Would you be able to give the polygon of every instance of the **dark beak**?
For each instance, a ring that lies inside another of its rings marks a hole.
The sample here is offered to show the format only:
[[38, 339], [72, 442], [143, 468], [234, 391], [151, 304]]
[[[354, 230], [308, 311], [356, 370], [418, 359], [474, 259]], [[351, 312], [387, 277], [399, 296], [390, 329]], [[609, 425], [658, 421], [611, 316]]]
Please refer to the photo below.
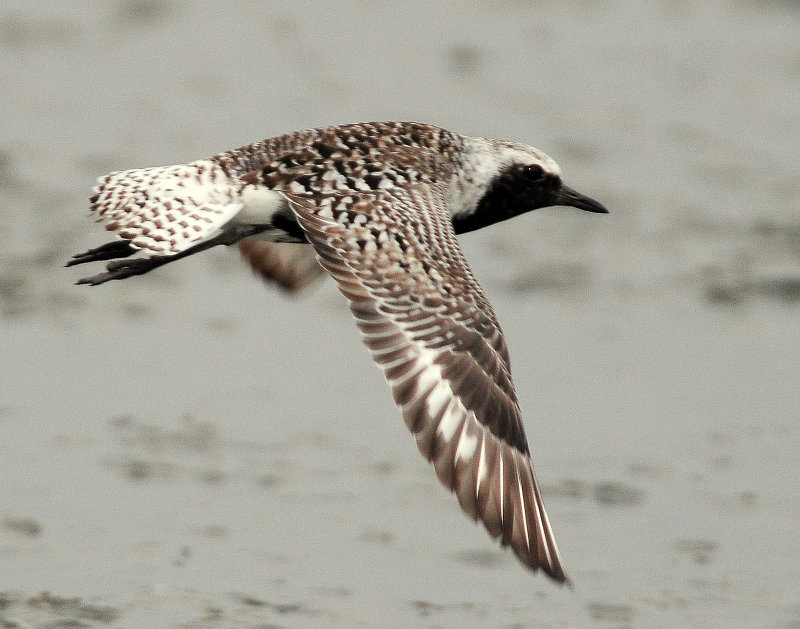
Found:
[[567, 186], [562, 186], [556, 194], [553, 205], [568, 206], [595, 213], [608, 213], [608, 211], [603, 205], [591, 198], [581, 194]]

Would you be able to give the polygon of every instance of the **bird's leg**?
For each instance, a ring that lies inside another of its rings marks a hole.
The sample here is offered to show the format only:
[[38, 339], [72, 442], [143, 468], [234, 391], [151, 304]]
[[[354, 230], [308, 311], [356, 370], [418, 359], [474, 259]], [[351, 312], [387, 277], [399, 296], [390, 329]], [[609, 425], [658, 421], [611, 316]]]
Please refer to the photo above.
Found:
[[67, 267], [88, 262], [99, 261], [120, 258], [124, 258], [134, 254], [137, 250], [126, 240], [116, 240], [89, 250], [83, 253], [74, 255], [65, 265]]
[[77, 286], [85, 284], [95, 286], [111, 280], [125, 279], [125, 278], [146, 273], [151, 270], [169, 262], [173, 260], [176, 256], [156, 256], [148, 258], [137, 258], [130, 260], [118, 260], [111, 262], [107, 265], [107, 272], [102, 273], [81, 279], [76, 282]]
[[[119, 280], [138, 275], [144, 274], [163, 265], [200, 252], [218, 245], [230, 245], [244, 238], [258, 233], [265, 230], [264, 226], [237, 226], [237, 228], [224, 231], [213, 238], [203, 241], [175, 254], [167, 255], [158, 255], [145, 258], [136, 258], [128, 260], [115, 260], [106, 264], [107, 272], [81, 279], [76, 284], [85, 284], [95, 286], [111, 280]], [[85, 257], [91, 252], [75, 257]], [[105, 246], [111, 249], [110, 245], [118, 243], [110, 243]], [[113, 256], [108, 257], [95, 259], [108, 259]], [[99, 246], [98, 251], [105, 248]], [[132, 255], [125, 252], [125, 256]]]

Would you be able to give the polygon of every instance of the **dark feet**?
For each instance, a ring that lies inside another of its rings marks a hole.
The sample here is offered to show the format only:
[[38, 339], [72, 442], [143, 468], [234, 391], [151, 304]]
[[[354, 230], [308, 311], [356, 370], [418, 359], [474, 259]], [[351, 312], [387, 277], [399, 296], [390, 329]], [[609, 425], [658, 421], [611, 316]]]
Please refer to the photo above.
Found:
[[[245, 237], [250, 236], [266, 229], [262, 224], [258, 226], [239, 226], [223, 231], [215, 237], [200, 242], [188, 248], [169, 255], [157, 255], [145, 258], [136, 258], [128, 260], [114, 260], [106, 265], [107, 272], [79, 280], [76, 284], [98, 285], [111, 280], [118, 280], [145, 273], [164, 264], [189, 256], [217, 245], [227, 245], [232, 244]], [[140, 250], [125, 240], [118, 240], [77, 255], [68, 262], [67, 266], [93, 261], [107, 260], [117, 258], [126, 258]]]
[[111, 262], [107, 264], [107, 272], [99, 274], [79, 280], [76, 284], [81, 285], [85, 284], [95, 286], [111, 280], [121, 280], [132, 276], [144, 274], [170, 261], [172, 258], [168, 256], [156, 256], [148, 258], [137, 258], [129, 260], [119, 260]]
[[128, 257], [138, 251], [126, 240], [117, 240], [101, 246], [73, 256], [65, 265], [67, 267], [88, 262], [107, 260], [111, 259]]

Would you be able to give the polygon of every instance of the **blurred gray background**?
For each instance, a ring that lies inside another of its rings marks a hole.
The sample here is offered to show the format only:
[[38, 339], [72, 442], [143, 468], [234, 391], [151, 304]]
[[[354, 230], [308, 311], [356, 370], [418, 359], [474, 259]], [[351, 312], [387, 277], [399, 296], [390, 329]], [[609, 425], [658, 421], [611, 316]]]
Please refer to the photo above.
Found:
[[[794, 1], [476, 2], [23, 2], [4, 0], [0, 8], [0, 622], [9, 627], [800, 627], [800, 478], [796, 469], [800, 448], [800, 11]], [[109, 240], [87, 217], [87, 197], [96, 177], [112, 170], [185, 162], [298, 128], [382, 119], [425, 121], [467, 134], [518, 140], [538, 146], [559, 161], [569, 184], [609, 206], [609, 217], [548, 208], [464, 237], [462, 246], [504, 325], [535, 464], [574, 591], [530, 573], [463, 515], [419, 454], [331, 281], [294, 299], [259, 283], [233, 250], [213, 250], [141, 277], [92, 289], [72, 283], [97, 269], [61, 268], [70, 255]]]

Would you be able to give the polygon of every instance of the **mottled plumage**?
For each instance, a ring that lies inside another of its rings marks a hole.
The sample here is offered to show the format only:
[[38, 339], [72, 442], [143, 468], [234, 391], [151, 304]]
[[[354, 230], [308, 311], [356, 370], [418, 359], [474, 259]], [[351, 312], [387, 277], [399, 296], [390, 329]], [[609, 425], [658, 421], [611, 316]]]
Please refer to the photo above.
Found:
[[[456, 494], [462, 508], [534, 570], [540, 568], [559, 582], [567, 580], [534, 473], [511, 373], [508, 352], [495, 313], [465, 261], [455, 236], [543, 206], [569, 205], [593, 212], [606, 212], [601, 205], [563, 185], [558, 164], [538, 150], [516, 143], [461, 136], [440, 128], [416, 123], [369, 123], [294, 132], [185, 165], [118, 172], [101, 179], [91, 199], [91, 210], [122, 239], [77, 256], [69, 264], [118, 258], [107, 265], [107, 272], [79, 281], [91, 285], [135, 275], [218, 244], [240, 243], [242, 252], [259, 274], [292, 290], [315, 279], [319, 267], [309, 259], [312, 246], [320, 265], [335, 279], [347, 300], [367, 346], [389, 383], [396, 402], [423, 455], [432, 463], [441, 482]], [[128, 258], [140, 249], [151, 257]]]

